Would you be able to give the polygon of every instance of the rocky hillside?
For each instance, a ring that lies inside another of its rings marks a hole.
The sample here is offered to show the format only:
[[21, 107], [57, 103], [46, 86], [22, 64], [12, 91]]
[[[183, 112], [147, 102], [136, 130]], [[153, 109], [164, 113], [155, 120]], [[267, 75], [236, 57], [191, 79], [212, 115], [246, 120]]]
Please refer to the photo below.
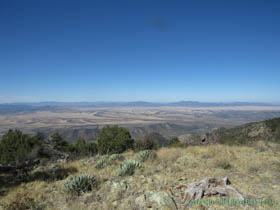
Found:
[[[274, 119], [258, 122], [249, 123], [244, 125], [232, 128], [223, 128], [213, 129], [212, 131], [202, 135], [193, 133], [203, 133], [203, 129], [199, 126], [195, 125], [191, 125], [187, 126], [169, 123], [163, 123], [147, 125], [137, 126], [127, 126], [131, 134], [132, 138], [139, 139], [145, 135], [151, 133], [158, 133], [162, 135], [165, 139], [164, 140], [168, 139], [175, 136], [179, 136], [180, 141], [188, 145], [193, 144], [210, 144], [214, 143], [233, 144], [249, 144], [257, 140], [280, 142], [280, 118], [274, 118]], [[54, 133], [57, 132], [65, 139], [70, 142], [74, 142], [80, 137], [90, 141], [96, 141], [101, 131], [101, 127], [97, 126], [84, 126], [82, 127], [69, 127], [53, 129], [54, 128], [46, 128], [36, 129], [36, 132], [42, 133], [46, 136], [50, 136]], [[204, 129], [204, 133], [206, 132]]]
[[[279, 203], [280, 185], [279, 169], [280, 161], [279, 144], [268, 142], [258, 142], [253, 147], [243, 146], [212, 145], [200, 146], [190, 146], [186, 148], [163, 148], [153, 153], [138, 153], [128, 152], [121, 155], [99, 156], [66, 163], [59, 163], [42, 166], [22, 178], [25, 182], [8, 182], [11, 178], [1, 176], [0, 209], [15, 209], [19, 206], [24, 206], [26, 210], [31, 206], [35, 209], [66, 209], [71, 210], [102, 209], [136, 209], [236, 209], [280, 209]], [[191, 192], [195, 192], [196, 202], [190, 202]], [[211, 190], [203, 189], [204, 183], [209, 183]]]
[[[161, 123], [142, 125], [122, 125], [122, 127], [126, 127], [129, 131], [133, 139], [137, 140], [147, 134], [152, 133], [158, 133], [164, 137], [168, 139], [175, 136], [181, 135], [185, 133], [203, 133], [216, 126], [213, 125], [202, 124], [200, 125], [196, 124], [192, 125], [183, 125], [172, 123], [165, 122], [167, 123]], [[97, 126], [74, 126], [59, 128], [52, 128], [48, 127], [38, 128], [34, 129], [30, 134], [34, 134], [38, 132], [47, 138], [48, 137], [57, 132], [66, 140], [70, 142], [76, 142], [79, 137], [89, 141], [96, 141], [98, 137], [101, 132], [102, 126], [95, 125]]]
[[210, 144], [219, 143], [232, 145], [251, 144], [255, 144], [253, 143], [260, 140], [267, 141], [276, 142], [280, 143], [280, 118], [276, 118], [260, 122], [249, 123], [244, 125], [232, 128], [222, 128], [216, 129], [204, 135], [194, 135], [188, 134], [180, 136], [179, 139], [186, 144]]

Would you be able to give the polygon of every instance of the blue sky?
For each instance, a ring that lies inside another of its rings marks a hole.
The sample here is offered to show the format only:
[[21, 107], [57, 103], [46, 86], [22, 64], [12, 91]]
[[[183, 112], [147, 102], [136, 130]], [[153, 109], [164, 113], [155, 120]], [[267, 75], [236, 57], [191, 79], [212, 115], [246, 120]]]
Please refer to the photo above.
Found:
[[175, 0], [126, 0], [82, 0], [78, 1], [62, 0], [1, 0], [0, 5], [0, 102], [71, 101], [132, 101], [139, 100], [164, 102], [181, 100], [218, 101], [280, 102], [280, 1], [276, 0]]

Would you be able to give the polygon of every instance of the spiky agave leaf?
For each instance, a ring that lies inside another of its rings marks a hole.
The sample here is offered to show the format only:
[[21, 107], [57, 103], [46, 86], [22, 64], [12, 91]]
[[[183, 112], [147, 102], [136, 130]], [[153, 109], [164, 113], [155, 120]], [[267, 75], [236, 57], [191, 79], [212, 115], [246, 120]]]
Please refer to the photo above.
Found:
[[109, 163], [109, 156], [107, 155], [102, 156], [95, 164], [94, 167], [98, 169], [100, 169], [106, 167]]
[[135, 169], [140, 167], [143, 165], [139, 162], [134, 160], [128, 160], [126, 161], [125, 161], [120, 164], [118, 169], [117, 170], [117, 174], [120, 176], [128, 175], [132, 175], [134, 173]]
[[111, 161], [120, 160], [124, 160], [124, 156], [120, 154], [112, 154], [109, 158], [110, 163]]
[[79, 194], [82, 192], [91, 191], [93, 187], [94, 187], [97, 185], [97, 181], [96, 180], [93, 176], [86, 174], [80, 174], [82, 175], [77, 175], [73, 176], [66, 182], [64, 186], [65, 186], [66, 191], [73, 193], [75, 193]]
[[150, 159], [155, 159], [157, 156], [156, 152], [152, 150], [146, 150], [139, 152], [137, 158], [139, 161], [144, 162], [149, 159], [152, 160]]

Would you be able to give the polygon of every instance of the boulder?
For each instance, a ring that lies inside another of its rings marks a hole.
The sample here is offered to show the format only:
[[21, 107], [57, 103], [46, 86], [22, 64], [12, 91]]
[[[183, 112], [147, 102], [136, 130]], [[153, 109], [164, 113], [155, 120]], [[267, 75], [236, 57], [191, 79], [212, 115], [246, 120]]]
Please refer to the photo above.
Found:
[[168, 193], [164, 191], [153, 192], [149, 191], [151, 192], [146, 192], [135, 199], [135, 204], [139, 206], [141, 210], [142, 209], [148, 208], [159, 209], [165, 209], [176, 210], [178, 209], [176, 204], [174, 200]]
[[243, 201], [244, 201], [244, 199], [242, 195], [235, 189], [233, 187], [229, 186], [231, 183], [228, 177], [221, 178], [217, 178], [213, 177], [211, 178], [207, 178], [202, 180], [198, 182], [191, 183], [186, 185], [180, 185], [175, 188], [180, 189], [185, 188], [183, 203], [184, 205], [189, 203], [190, 201], [203, 199], [203, 197], [218, 196], [228, 196], [226, 197], [234, 196], [236, 200], [237, 199]]

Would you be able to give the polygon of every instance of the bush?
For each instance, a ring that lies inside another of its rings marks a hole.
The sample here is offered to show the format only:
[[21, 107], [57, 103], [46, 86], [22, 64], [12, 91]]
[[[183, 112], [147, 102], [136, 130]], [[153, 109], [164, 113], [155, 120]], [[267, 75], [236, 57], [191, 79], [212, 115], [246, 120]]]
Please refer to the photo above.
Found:
[[156, 158], [157, 156], [156, 152], [152, 150], [146, 150], [139, 152], [139, 153], [137, 157], [138, 160], [142, 162], [145, 162], [147, 160], [152, 160]]
[[117, 170], [117, 175], [119, 176], [132, 175], [134, 173], [135, 169], [142, 166], [138, 161], [132, 160], [128, 160], [123, 162], [122, 162]]
[[33, 172], [29, 177], [30, 181], [38, 180], [42, 180], [48, 182], [60, 180], [62, 180], [66, 178], [71, 174], [75, 173], [79, 170], [75, 169], [77, 168], [71, 167], [66, 168], [59, 165], [55, 165], [51, 167], [43, 170]]
[[38, 135], [31, 137], [23, 134], [21, 131], [17, 130], [13, 131], [14, 130], [10, 130], [5, 134], [0, 142], [0, 163], [3, 165], [11, 165], [15, 166], [34, 159], [38, 157], [43, 143], [43, 139]]
[[184, 145], [179, 141], [178, 137], [175, 137], [171, 138], [168, 142], [168, 147], [183, 147]]
[[125, 150], [133, 148], [133, 146], [134, 140], [132, 139], [128, 130], [124, 128], [116, 126], [110, 127], [111, 126], [107, 126], [102, 129], [102, 130], [100, 135], [98, 139], [98, 145], [97, 143], [99, 153], [102, 154], [111, 154], [116, 153], [118, 154], [124, 152]]
[[270, 128], [272, 132], [276, 132], [277, 130], [280, 131], [280, 118], [276, 118], [272, 119], [264, 121], [265, 124]]
[[95, 178], [90, 175], [86, 174], [82, 174], [80, 175], [76, 175], [72, 177], [66, 182], [64, 186], [65, 186], [66, 191], [70, 192], [71, 193], [78, 194], [78, 196], [81, 192], [85, 192], [90, 191], [95, 187], [97, 186], [97, 182]]
[[134, 146], [134, 150], [136, 151], [147, 150], [157, 150], [160, 146], [158, 142], [151, 136], [149, 135], [145, 135], [143, 138], [135, 142]]
[[37, 202], [31, 197], [26, 193], [22, 194], [17, 194], [14, 200], [10, 202], [10, 203], [6, 205], [2, 205], [4, 210], [41, 210], [45, 209], [45, 205], [43, 205]]
[[89, 142], [79, 137], [76, 144], [69, 144], [67, 148], [67, 151], [74, 155], [74, 156], [79, 157], [85, 157], [92, 156], [98, 153], [97, 144], [94, 142]]
[[50, 142], [54, 149], [55, 149], [62, 152], [66, 152], [69, 145], [69, 143], [62, 138], [58, 132], [54, 133], [52, 136], [51, 134]]

